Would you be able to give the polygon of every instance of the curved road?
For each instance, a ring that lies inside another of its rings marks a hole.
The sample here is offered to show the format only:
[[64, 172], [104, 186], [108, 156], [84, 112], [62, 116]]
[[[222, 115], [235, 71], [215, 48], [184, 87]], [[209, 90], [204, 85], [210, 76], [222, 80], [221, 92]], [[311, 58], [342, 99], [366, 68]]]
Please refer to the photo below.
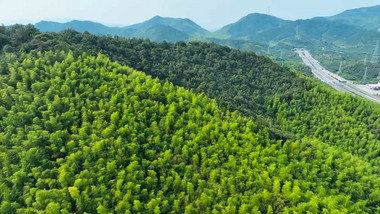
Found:
[[350, 83], [349, 81], [327, 70], [321, 66], [319, 62], [312, 57], [308, 50], [302, 49], [295, 49], [295, 51], [302, 59], [304, 63], [305, 64], [309, 67], [310, 67], [312, 72], [318, 79], [334, 88], [335, 89], [342, 92], [348, 92], [354, 95], [357, 95], [362, 97], [373, 102], [378, 103], [380, 104], [380, 98], [374, 95], [370, 94], [367, 93], [356, 87], [355, 84]]

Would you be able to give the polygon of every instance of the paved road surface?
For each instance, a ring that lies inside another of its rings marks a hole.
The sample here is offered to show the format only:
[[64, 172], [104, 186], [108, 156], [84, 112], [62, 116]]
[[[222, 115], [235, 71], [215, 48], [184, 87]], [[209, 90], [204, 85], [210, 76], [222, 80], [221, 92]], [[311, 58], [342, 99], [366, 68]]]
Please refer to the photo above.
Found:
[[305, 64], [309, 67], [310, 67], [312, 72], [318, 79], [334, 88], [335, 89], [342, 92], [348, 92], [362, 97], [369, 100], [380, 104], [380, 98], [374, 95], [369, 94], [357, 87], [354, 84], [347, 80], [329, 71], [322, 67], [318, 61], [314, 59], [308, 51], [304, 49], [296, 49], [296, 53], [301, 57], [304, 63]]

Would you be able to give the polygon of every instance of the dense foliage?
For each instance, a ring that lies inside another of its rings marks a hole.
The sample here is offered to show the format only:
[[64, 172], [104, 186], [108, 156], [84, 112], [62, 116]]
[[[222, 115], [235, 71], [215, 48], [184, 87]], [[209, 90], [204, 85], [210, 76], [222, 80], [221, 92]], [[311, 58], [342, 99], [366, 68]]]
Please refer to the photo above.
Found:
[[[32, 213], [37, 210], [88, 213], [109, 211], [154, 212], [252, 212], [321, 212], [376, 213], [380, 203], [379, 173], [380, 169], [380, 117], [379, 106], [357, 97], [333, 91], [317, 81], [278, 65], [267, 58], [217, 45], [202, 42], [152, 43], [147, 40], [125, 39], [118, 37], [101, 37], [69, 30], [61, 33], [41, 33], [32, 26], [15, 26], [8, 29], [0, 26], [0, 71], [1, 75], [0, 88], [0, 159], [1, 175], [0, 190], [1, 212]], [[160, 79], [153, 80], [143, 74], [111, 62], [102, 56], [97, 58], [87, 57], [83, 52], [93, 55], [101, 53], [113, 60]], [[195, 93], [203, 93], [216, 101], [223, 111], [218, 110], [214, 101]], [[41, 53], [50, 50], [60, 54]], [[62, 51], [74, 50], [67, 56]], [[237, 114], [221, 113], [228, 110]], [[178, 86], [194, 90], [189, 92]]]
[[380, 148], [379, 144], [380, 140], [380, 110], [379, 105], [369, 102], [365, 100], [335, 91], [313, 81], [309, 81], [310, 86], [310, 90], [306, 90], [301, 94], [295, 94], [294, 99], [289, 102], [276, 98], [270, 101], [268, 105], [268, 113], [277, 119], [281, 123], [281, 127], [299, 136], [313, 136], [323, 141], [339, 147], [346, 151], [359, 156], [373, 163], [376, 167], [380, 167]]
[[82, 54], [77, 60], [70, 54], [46, 52], [46, 54], [24, 55], [19, 59], [12, 55], [6, 55], [8, 65], [4, 70], [8, 73], [0, 76], [1, 105], [0, 110], [0, 213], [36, 213], [40, 211], [47, 213], [138, 213], [303, 213], [307, 211], [313, 213], [378, 213], [380, 177], [373, 170], [372, 166], [356, 157], [314, 140], [290, 141], [284, 142], [270, 139], [265, 130], [259, 130], [253, 122], [234, 113], [221, 113], [215, 102], [202, 95], [198, 95], [167, 82], [163, 83], [125, 66], [121, 66], [100, 55], [96, 58]]
[[[81, 34], [70, 30], [59, 34], [51, 33], [38, 33], [32, 26], [24, 27], [17, 26], [6, 31], [11, 45], [5, 45], [3, 50], [24, 51], [45, 50], [74, 50], [74, 55], [78, 56], [85, 52], [95, 55], [100, 52], [108, 56], [111, 60], [120, 62], [158, 78], [189, 89], [193, 89], [197, 92], [203, 92], [208, 96], [216, 99], [219, 105], [225, 109], [232, 111], [236, 110], [246, 116], [254, 117], [259, 127], [268, 127], [270, 136], [280, 139], [295, 138], [292, 134], [296, 134], [300, 137], [315, 136], [327, 143], [337, 146], [350, 153], [359, 154], [367, 160], [373, 162], [379, 162], [380, 138], [379, 106], [357, 98], [330, 90], [322, 84], [279, 66], [267, 58], [258, 56], [251, 52], [244, 52], [213, 44], [197, 42], [183, 43], [152, 43], [146, 40], [126, 39], [115, 37], [99, 37], [87, 33]], [[277, 117], [277, 103], [273, 106], [275, 96], [283, 103], [280, 111], [290, 111], [291, 107], [297, 109]], [[354, 141], [348, 133], [350, 130], [358, 134]], [[339, 109], [340, 113], [325, 114], [333, 109]], [[12, 41], [20, 38], [24, 38], [21, 43]], [[340, 124], [343, 120], [345, 125], [337, 127], [333, 124]], [[359, 116], [353, 114], [355, 110], [358, 111]], [[358, 148], [365, 151], [358, 152]], [[314, 133], [318, 127], [319, 131]], [[314, 121], [319, 121], [316, 125]]]

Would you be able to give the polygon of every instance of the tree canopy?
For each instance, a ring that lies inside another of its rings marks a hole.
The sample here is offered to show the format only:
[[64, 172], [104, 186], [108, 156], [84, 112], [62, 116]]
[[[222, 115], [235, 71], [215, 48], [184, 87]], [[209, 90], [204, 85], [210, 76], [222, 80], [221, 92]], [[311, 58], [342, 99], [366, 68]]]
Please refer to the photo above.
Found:
[[378, 213], [380, 205], [380, 118], [380, 107], [361, 98], [335, 91], [309, 77], [276, 64], [266, 57], [213, 44], [200, 42], [156, 43], [144, 40], [105, 36], [101, 37], [69, 30], [59, 33], [41, 33], [32, 26], [15, 26], [10, 28], [0, 27], [0, 186], [0, 213], [177, 213], [330, 213]]
[[37, 56], [23, 55], [19, 60], [7, 54], [9, 75], [1, 75], [0, 82], [1, 106], [0, 113], [0, 164], [2, 169], [0, 175], [1, 200], [0, 213], [35, 213], [42, 211], [49, 213], [136, 213], [242, 213], [341, 212], [376, 212], [379, 204], [379, 177], [370, 164], [353, 155], [315, 140], [305, 138], [301, 140], [284, 142], [270, 138], [266, 130], [258, 129], [256, 124], [249, 119], [230, 112], [223, 113], [214, 101], [201, 94], [197, 94], [167, 82], [163, 83], [131, 68], [113, 62], [101, 55], [94, 57], [83, 54], [76, 58], [71, 54], [48, 52]]

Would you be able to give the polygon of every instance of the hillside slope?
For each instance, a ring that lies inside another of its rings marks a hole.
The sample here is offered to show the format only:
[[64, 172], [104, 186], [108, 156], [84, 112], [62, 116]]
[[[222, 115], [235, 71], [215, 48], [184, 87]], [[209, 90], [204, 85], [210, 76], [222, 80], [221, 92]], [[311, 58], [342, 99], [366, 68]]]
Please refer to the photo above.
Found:
[[169, 83], [162, 83], [128, 67], [119, 65], [100, 55], [95, 58], [83, 54], [77, 59], [70, 54], [48, 52], [38, 56], [25, 55], [19, 59], [9, 56], [5, 75], [0, 75], [0, 167], [1, 213], [33, 213], [37, 212], [90, 213], [126, 212], [169, 213], [239, 212], [243, 213], [316, 212], [361, 212], [376, 213], [378, 201], [379, 178], [368, 163], [362, 161], [356, 157], [313, 140], [304, 139], [300, 142], [283, 142], [270, 139], [265, 130], [259, 130], [250, 119], [219, 111], [215, 102], [202, 95], [198, 95]]
[[342, 23], [348, 24], [369, 30], [378, 31], [380, 28], [380, 5], [376, 5], [378, 6], [360, 8], [348, 10], [336, 15], [328, 17], [325, 17], [327, 20]]
[[[258, 56], [250, 52], [244, 52], [213, 44], [197, 42], [171, 44], [167, 43], [153, 43], [143, 40], [103, 37], [99, 37], [89, 34], [81, 34], [71, 31], [67, 31], [60, 34], [38, 34], [20, 47], [17, 43], [15, 47], [5, 47], [5, 49], [29, 48], [29, 51], [38, 50], [46, 51], [53, 47], [55, 51], [72, 49], [78, 57], [84, 51], [94, 55], [100, 52], [117, 61], [131, 66], [163, 81], [167, 80], [176, 85], [204, 93], [211, 98], [215, 98], [220, 106], [225, 110], [237, 111], [242, 115], [254, 118], [260, 128], [268, 127], [271, 137], [281, 140], [302, 138], [312, 136], [352, 154], [357, 155], [379, 167], [380, 163], [379, 151], [380, 127], [380, 107], [362, 99], [334, 91], [315, 80], [305, 77], [280, 66], [265, 57]], [[285, 111], [287, 114], [277, 114], [278, 111]]]

